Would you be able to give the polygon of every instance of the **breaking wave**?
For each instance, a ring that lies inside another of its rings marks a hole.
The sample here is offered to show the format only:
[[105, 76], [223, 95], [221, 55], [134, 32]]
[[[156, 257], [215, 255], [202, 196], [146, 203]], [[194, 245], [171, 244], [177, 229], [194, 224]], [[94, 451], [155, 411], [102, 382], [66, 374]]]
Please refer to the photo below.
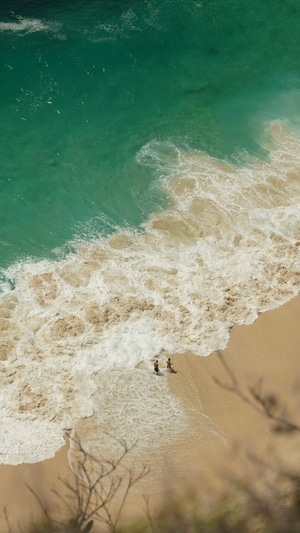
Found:
[[[265, 146], [269, 151], [268, 160], [257, 159], [244, 154], [234, 163], [216, 159], [198, 151], [181, 149], [169, 142], [150, 141], [137, 155], [139, 164], [150, 166], [156, 172], [169, 199], [167, 209], [151, 215], [139, 230], [120, 230], [113, 235], [78, 243], [76, 251], [59, 261], [25, 262], [13, 265], [4, 272], [0, 312], [0, 362], [2, 435], [0, 457], [3, 463], [33, 462], [52, 456], [62, 444], [65, 429], [73, 427], [76, 420], [96, 414], [102, 428], [108, 425], [118, 434], [141, 438], [143, 442], [168, 441], [187, 428], [185, 408], [169, 393], [167, 376], [158, 379], [152, 372], [152, 359], [158, 356], [163, 367], [168, 354], [190, 351], [200, 356], [207, 356], [215, 350], [225, 348], [232, 325], [252, 323], [260, 312], [275, 308], [299, 294], [300, 280], [300, 140], [299, 135], [280, 122], [273, 122], [268, 128]], [[167, 413], [159, 427], [153, 423], [153, 411], [158, 400], [161, 412]]]

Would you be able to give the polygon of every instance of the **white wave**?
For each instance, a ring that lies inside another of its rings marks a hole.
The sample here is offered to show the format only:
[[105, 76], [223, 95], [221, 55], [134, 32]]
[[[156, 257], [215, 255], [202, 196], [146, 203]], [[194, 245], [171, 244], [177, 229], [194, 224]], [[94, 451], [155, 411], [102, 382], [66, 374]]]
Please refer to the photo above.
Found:
[[59, 40], [65, 40], [66, 36], [62, 29], [62, 25], [54, 21], [43, 21], [39, 19], [29, 18], [24, 18], [20, 16], [16, 16], [17, 21], [9, 22], [0, 22], [0, 32], [11, 32], [20, 33], [21, 35], [25, 35], [31, 33], [40, 32], [44, 32], [48, 34]]
[[[12, 419], [11, 415], [8, 415], [2, 419], [1, 429], [2, 439], [2, 444], [0, 452], [0, 463], [16, 465], [21, 463], [24, 457], [25, 462], [32, 463], [39, 462], [41, 458], [46, 459], [52, 458], [55, 454], [55, 450], [59, 450], [65, 443], [64, 438], [64, 434], [60, 427], [48, 420], [38, 419]], [[24, 448], [26, 448], [26, 455], [24, 455]]]
[[22, 19], [24, 18], [19, 17], [17, 22], [0, 22], [0, 31], [26, 32], [36, 32], [48, 30], [49, 26], [45, 24], [39, 19], [32, 19], [28, 18]]
[[[140, 400], [139, 419], [144, 419], [140, 431], [151, 440], [151, 402], [142, 392], [143, 383], [153, 378], [151, 360], [157, 356], [163, 366], [168, 353], [191, 351], [203, 357], [227, 345], [231, 325], [237, 323], [252, 323], [260, 312], [276, 307], [300, 293], [300, 138], [281, 123], [273, 123], [269, 128], [268, 146], [270, 153], [268, 161], [245, 157], [236, 166], [192, 150], [184, 151], [169, 143], [152, 142], [145, 146], [137, 156], [140, 163], [150, 165], [157, 171], [169, 196], [169, 208], [150, 216], [140, 231], [124, 230], [112, 236], [78, 244], [76, 252], [57, 262], [43, 261], [12, 265], [5, 273], [6, 277], [0, 310], [0, 379], [3, 401], [13, 427], [34, 417], [42, 421], [52, 421], [60, 432], [76, 420], [97, 411], [106, 400], [107, 389], [104, 385], [114, 371], [118, 372], [118, 384], [125, 399], [128, 391], [128, 413]], [[25, 442], [18, 449], [15, 461], [26, 461], [32, 454], [30, 441]], [[131, 396], [132, 380], [127, 377], [139, 364], [141, 380], [135, 380], [136, 396]], [[112, 426], [119, 424], [116, 405], [110, 413]], [[4, 438], [0, 448], [4, 463], [7, 444]], [[167, 425], [161, 439], [171, 435]], [[166, 393], [162, 386], [162, 396], [166, 402]], [[54, 441], [53, 454], [57, 449]]]

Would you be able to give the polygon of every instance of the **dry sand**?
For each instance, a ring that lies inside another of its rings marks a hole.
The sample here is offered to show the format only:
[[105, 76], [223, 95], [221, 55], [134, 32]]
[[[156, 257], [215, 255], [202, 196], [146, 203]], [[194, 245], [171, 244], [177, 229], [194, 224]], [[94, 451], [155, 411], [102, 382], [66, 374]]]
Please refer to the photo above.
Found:
[[[297, 468], [300, 463], [296, 436], [287, 438], [271, 432], [271, 423], [235, 395], [216, 383], [214, 378], [229, 385], [230, 379], [216, 353], [204, 359], [188, 354], [171, 357], [178, 373], [169, 375], [171, 390], [183, 400], [197, 430], [194, 435], [161, 449], [159, 458], [147, 457], [156, 469], [156, 475], [142, 487], [141, 492], [149, 489], [150, 497], [153, 506], [162, 501], [164, 492], [169, 489], [176, 491], [187, 486], [200, 491], [203, 496], [223, 487], [232, 473], [252, 473], [245, 456], [250, 452], [265, 458], [277, 456], [292, 468]], [[263, 377], [263, 392], [276, 394], [289, 407], [290, 415], [296, 417], [299, 410], [300, 370], [300, 296], [279, 308], [263, 314], [251, 325], [234, 327], [231, 332], [230, 342], [222, 354], [229, 367], [236, 377], [243, 392], [247, 395], [247, 388]], [[54, 458], [38, 464], [0, 467], [0, 507], [7, 506], [12, 524], [18, 522], [24, 526], [28, 521], [34, 508], [34, 499], [25, 484], [29, 485], [43, 497], [49, 498], [51, 487], [61, 488], [57, 478], [71, 475], [68, 463], [66, 445]], [[141, 499], [135, 494], [128, 508], [131, 516], [142, 512]], [[7, 531], [2, 519], [0, 531]]]
[[5, 533], [9, 531], [5, 517], [4, 507], [5, 507], [11, 528], [13, 532], [20, 531], [19, 526], [25, 531], [26, 525], [34, 522], [40, 516], [42, 516], [41, 509], [36, 498], [29, 489], [28, 486], [35, 492], [42, 501], [50, 505], [57, 505], [57, 500], [51, 492], [52, 489], [61, 491], [63, 485], [59, 478], [65, 479], [71, 479], [74, 475], [70, 472], [67, 456], [67, 443], [53, 458], [39, 463], [31, 464], [24, 464], [13, 466], [5, 465], [1, 465], [0, 470], [0, 494], [1, 510], [0, 529], [1, 533]]

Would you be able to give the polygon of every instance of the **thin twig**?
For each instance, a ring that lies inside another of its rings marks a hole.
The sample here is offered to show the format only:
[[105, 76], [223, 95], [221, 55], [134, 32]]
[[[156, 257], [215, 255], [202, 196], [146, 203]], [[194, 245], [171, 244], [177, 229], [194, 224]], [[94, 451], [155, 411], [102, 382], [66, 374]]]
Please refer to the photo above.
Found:
[[235, 375], [227, 363], [221, 351], [216, 351], [217, 355], [224, 369], [231, 380], [231, 384], [226, 384], [222, 382], [214, 376], [213, 377], [214, 382], [220, 387], [238, 396], [244, 402], [250, 406], [259, 413], [264, 416], [266, 416], [278, 424], [272, 429], [279, 431], [291, 432], [294, 431], [300, 432], [300, 426], [292, 421], [288, 420], [286, 415], [282, 416], [276, 415], [274, 412], [274, 397], [272, 402], [270, 402], [270, 397], [264, 397], [262, 393], [258, 390], [262, 388], [262, 379], [261, 377], [254, 386], [247, 388], [251, 396], [249, 397], [243, 392]]

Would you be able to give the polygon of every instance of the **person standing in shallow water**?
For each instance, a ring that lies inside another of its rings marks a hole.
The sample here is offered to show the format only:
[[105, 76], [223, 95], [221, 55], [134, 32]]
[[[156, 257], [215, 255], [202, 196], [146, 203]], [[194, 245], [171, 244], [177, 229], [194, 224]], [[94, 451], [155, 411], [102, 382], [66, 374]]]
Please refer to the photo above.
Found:
[[173, 369], [171, 360], [172, 359], [168, 358], [166, 366], [167, 366], [167, 370], [172, 373], [176, 373], [177, 372]]
[[157, 373], [159, 373], [159, 367], [158, 360], [155, 360], [154, 365], [154, 371]]

